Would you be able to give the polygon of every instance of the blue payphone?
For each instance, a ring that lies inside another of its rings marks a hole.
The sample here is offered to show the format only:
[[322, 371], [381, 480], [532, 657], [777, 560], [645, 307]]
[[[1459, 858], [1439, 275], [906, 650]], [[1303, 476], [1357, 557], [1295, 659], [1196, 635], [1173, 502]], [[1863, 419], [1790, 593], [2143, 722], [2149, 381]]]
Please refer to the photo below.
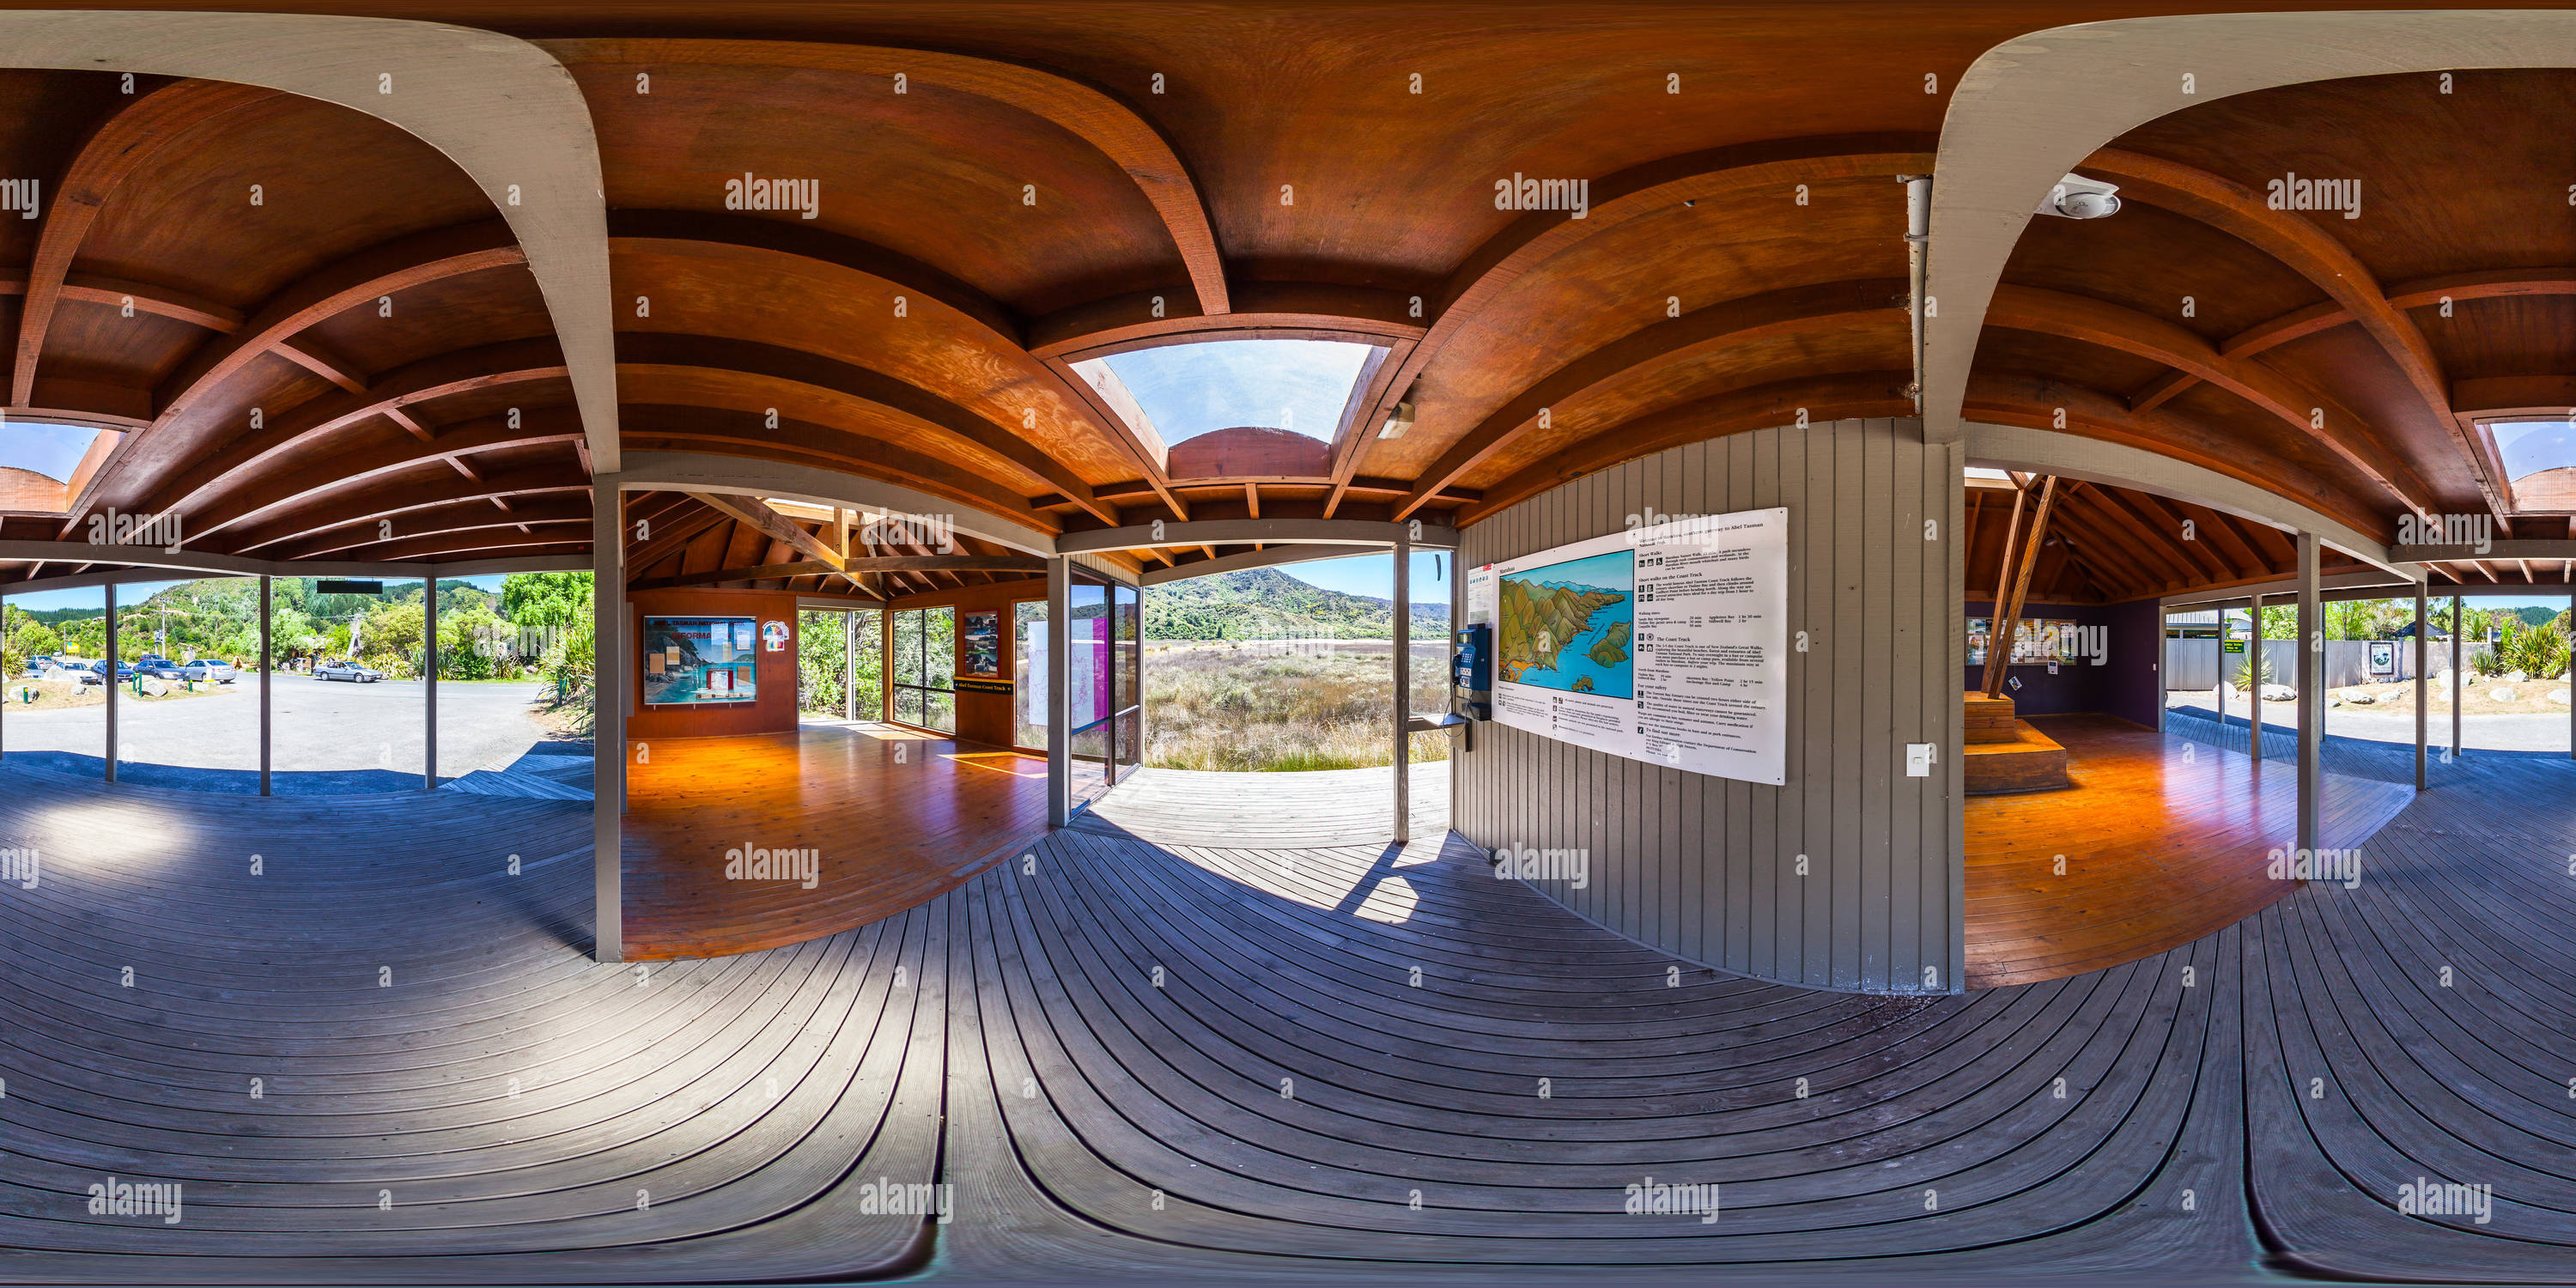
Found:
[[1455, 691], [1456, 713], [1473, 720], [1489, 720], [1491, 716], [1490, 698], [1491, 682], [1491, 643], [1490, 626], [1483, 623], [1473, 623], [1453, 631], [1453, 684]]

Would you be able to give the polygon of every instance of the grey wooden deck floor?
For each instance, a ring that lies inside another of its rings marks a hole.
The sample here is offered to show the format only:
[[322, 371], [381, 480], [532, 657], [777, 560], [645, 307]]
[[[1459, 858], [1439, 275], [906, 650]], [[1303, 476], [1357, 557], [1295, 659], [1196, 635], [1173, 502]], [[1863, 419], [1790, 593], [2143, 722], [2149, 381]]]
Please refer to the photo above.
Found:
[[[1947, 998], [1869, 998], [1764, 985], [1682, 965], [1584, 923], [1434, 835], [1399, 851], [1367, 835], [1269, 826], [1260, 797], [1322, 784], [1146, 776], [1025, 855], [887, 923], [789, 949], [636, 971], [586, 962], [587, 813], [563, 802], [438, 795], [257, 801], [108, 787], [0, 766], [0, 842], [41, 851], [38, 888], [0, 891], [0, 1278], [136, 1281], [681, 1281], [925, 1275], [934, 1280], [1469, 1281], [1623, 1273], [1644, 1281], [1751, 1273], [1991, 1282], [2003, 1276], [2241, 1280], [2290, 1274], [2548, 1283], [2576, 1266], [2576, 961], [2576, 765], [2491, 753], [2454, 767], [2369, 844], [2358, 889], [2312, 885], [2244, 923], [2172, 952], [2087, 976]], [[185, 1183], [184, 1219], [90, 1214], [85, 1187], [106, 1180]], [[2487, 1218], [2397, 1210], [2417, 1179], [2493, 1189]], [[885, 1183], [950, 1185], [951, 1222], [864, 1213]], [[1719, 1185], [1719, 1217], [1624, 1211], [1648, 1182]]]

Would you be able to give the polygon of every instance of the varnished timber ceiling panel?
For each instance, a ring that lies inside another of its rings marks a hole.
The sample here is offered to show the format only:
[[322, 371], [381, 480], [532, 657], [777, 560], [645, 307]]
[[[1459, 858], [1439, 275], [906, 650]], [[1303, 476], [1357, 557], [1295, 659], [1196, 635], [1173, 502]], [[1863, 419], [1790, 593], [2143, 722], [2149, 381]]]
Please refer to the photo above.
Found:
[[[1813, 418], [1903, 416], [1910, 374], [1901, 173], [1928, 170], [1959, 74], [1987, 48], [2040, 27], [2154, 12], [2140, 5], [1928, 12], [1915, 5], [1790, 6], [1200, 5], [1185, 11], [1120, 5], [727, 5], [721, 25], [635, 5], [346, 4], [298, 7], [459, 23], [542, 42], [588, 100], [602, 155], [625, 445], [773, 459], [893, 481], [1052, 530], [1246, 514], [1475, 521], [1576, 478], [1680, 444]], [[182, 509], [201, 548], [294, 557], [577, 543], [587, 534], [547, 520], [589, 475], [546, 305], [490, 195], [412, 135], [355, 111], [265, 90], [100, 73], [0, 72], [0, 172], [96, 185], [71, 216], [0, 223], [0, 327], [34, 348], [14, 369], [10, 410], [150, 428], [109, 466], [82, 505]], [[2139, 127], [2094, 162], [2141, 169], [2113, 220], [2034, 222], [2012, 257], [1978, 351], [1969, 404], [1984, 420], [2070, 427], [2218, 468], [2372, 532], [2417, 498], [2458, 510], [2483, 501], [2460, 427], [2365, 325], [2298, 318], [2330, 301], [2316, 267], [2341, 246], [2422, 330], [2430, 364], [2487, 399], [2540, 397], [2514, 380], [2564, 369], [2576, 317], [2576, 251], [2550, 123], [2568, 119], [2576, 72], [2477, 72], [2444, 98], [2422, 76], [2342, 80], [2208, 101]], [[1210, 448], [1165, 462], [1067, 364], [1103, 345], [1265, 335], [1343, 336], [1388, 348], [1351, 429], [1289, 482], [1239, 484], [1246, 457]], [[2153, 528], [2105, 499], [2071, 506], [2063, 591], [2105, 599], [2273, 573], [2279, 553], [2248, 532], [2239, 551], [2094, 550]], [[2362, 179], [2364, 218], [2213, 214], [2207, 177], [2242, 187], [2287, 171]], [[1499, 208], [1494, 183], [1513, 176], [1587, 181], [1585, 217]], [[812, 180], [814, 210], [726, 210], [726, 179]], [[709, 533], [689, 555], [778, 563], [748, 535]], [[1389, 407], [1412, 391], [1419, 419], [1401, 439], [1375, 436]], [[51, 535], [63, 525], [13, 518], [9, 535]], [[343, 544], [390, 517], [392, 542]], [[2428, 290], [2463, 292], [2439, 324]]]

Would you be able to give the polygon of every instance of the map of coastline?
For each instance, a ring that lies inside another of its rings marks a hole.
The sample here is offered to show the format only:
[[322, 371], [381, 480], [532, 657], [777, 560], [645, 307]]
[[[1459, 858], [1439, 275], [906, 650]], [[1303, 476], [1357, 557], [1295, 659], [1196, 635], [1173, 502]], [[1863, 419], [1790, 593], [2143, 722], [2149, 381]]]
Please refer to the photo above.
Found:
[[1633, 647], [1634, 553], [1623, 550], [1500, 576], [1496, 659], [1499, 681], [1626, 699], [1633, 697]]

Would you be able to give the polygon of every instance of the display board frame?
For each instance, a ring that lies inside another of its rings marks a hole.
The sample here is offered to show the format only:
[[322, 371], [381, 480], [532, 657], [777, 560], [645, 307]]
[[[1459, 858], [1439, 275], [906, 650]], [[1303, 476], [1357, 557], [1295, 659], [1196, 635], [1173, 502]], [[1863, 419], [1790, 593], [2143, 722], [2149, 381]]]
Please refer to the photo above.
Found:
[[[643, 706], [652, 708], [754, 705], [758, 699], [759, 620], [750, 616], [693, 614], [644, 615], [637, 658]], [[695, 685], [681, 690], [681, 674], [695, 672]]]

